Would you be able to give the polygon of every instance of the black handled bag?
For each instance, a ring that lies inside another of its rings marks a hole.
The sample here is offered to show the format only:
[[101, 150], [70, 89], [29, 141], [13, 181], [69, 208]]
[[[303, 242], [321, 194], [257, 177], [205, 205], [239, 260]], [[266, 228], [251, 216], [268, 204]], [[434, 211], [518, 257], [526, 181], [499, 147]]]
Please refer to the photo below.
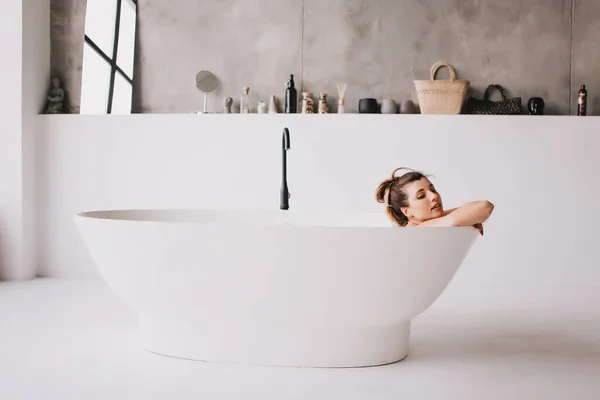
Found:
[[[501, 85], [489, 85], [485, 92], [483, 100], [470, 97], [468, 101], [468, 114], [489, 115], [508, 115], [521, 114], [522, 112], [521, 97], [519, 97], [508, 99], [506, 90]], [[496, 101], [489, 100], [491, 89], [498, 89], [502, 96], [502, 100]]]

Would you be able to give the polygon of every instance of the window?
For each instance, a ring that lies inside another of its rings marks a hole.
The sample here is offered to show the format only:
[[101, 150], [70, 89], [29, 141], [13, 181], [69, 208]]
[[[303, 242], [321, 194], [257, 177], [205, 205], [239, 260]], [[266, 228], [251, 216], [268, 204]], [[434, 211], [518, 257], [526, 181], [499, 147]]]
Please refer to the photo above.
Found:
[[83, 59], [81, 101], [80, 114], [131, 114], [132, 103], [135, 45], [137, 17], [137, 0], [87, 0], [87, 5], [85, 19], [85, 37]]

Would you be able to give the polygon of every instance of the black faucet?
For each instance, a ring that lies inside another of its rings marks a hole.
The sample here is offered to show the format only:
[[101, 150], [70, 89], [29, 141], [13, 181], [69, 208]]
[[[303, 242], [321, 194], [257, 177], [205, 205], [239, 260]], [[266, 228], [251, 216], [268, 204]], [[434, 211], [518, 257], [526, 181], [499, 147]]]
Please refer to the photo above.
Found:
[[283, 129], [282, 144], [282, 181], [280, 195], [280, 210], [289, 210], [289, 202], [290, 194], [288, 190], [287, 181], [287, 162], [286, 151], [290, 149], [290, 137], [288, 128], [287, 127]]

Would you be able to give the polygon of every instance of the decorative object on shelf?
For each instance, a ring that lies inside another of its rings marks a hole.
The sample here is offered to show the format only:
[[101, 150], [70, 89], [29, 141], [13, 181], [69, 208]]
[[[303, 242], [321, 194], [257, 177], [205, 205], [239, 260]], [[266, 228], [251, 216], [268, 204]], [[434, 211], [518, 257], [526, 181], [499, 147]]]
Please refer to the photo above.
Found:
[[[470, 96], [467, 102], [467, 109], [469, 114], [486, 115], [514, 115], [522, 113], [522, 102], [521, 97], [508, 98], [506, 90], [501, 85], [493, 84], [488, 86], [484, 94], [483, 100]], [[490, 100], [491, 92], [494, 89], [498, 90], [501, 94], [503, 100], [495, 101]]]
[[257, 108], [257, 112], [260, 114], [266, 114], [268, 111], [268, 106], [264, 101], [260, 101]]
[[213, 91], [217, 88], [219, 82], [216, 76], [209, 71], [203, 70], [198, 72], [196, 76], [196, 85], [198, 89], [204, 93], [204, 100], [203, 113], [207, 113], [207, 94]]
[[369, 113], [367, 114], [379, 113], [379, 110], [377, 100], [373, 98], [361, 98], [363, 99], [359, 99], [359, 113]]
[[243, 87], [243, 93], [240, 98], [240, 113], [244, 114], [247, 113], [252, 113], [252, 102], [249, 95], [249, 87]]
[[65, 96], [65, 92], [60, 85], [62, 85], [61, 80], [57, 77], [52, 78], [52, 86], [48, 93], [47, 101], [46, 114], [60, 114], [63, 112]]
[[400, 114], [415, 114], [416, 112], [416, 108], [414, 102], [411, 100], [402, 100], [400, 103], [399, 110], [400, 108]]
[[229, 114], [232, 113], [232, 108], [233, 100], [231, 97], [227, 97], [224, 101], [224, 112], [225, 114]]
[[287, 85], [285, 96], [285, 108], [284, 113], [297, 113], [297, 90], [295, 89], [295, 85], [293, 77], [293, 74], [291, 74], [289, 79]]
[[274, 114], [278, 113], [278, 109], [275, 95], [271, 95], [268, 109], [268, 113], [270, 114]]
[[528, 100], [528, 114], [531, 115], [544, 115], [545, 102], [544, 102], [543, 98], [539, 97], [533, 97]]
[[383, 99], [381, 103], [381, 113], [384, 114], [394, 114], [398, 113], [398, 106], [394, 99]]
[[[422, 114], [459, 114], [465, 101], [470, 83], [468, 80], [458, 80], [454, 70], [450, 65], [444, 62], [437, 62], [432, 67], [430, 73], [430, 80], [415, 80], [414, 83], [418, 97]], [[435, 80], [436, 71], [442, 67], [448, 67], [450, 74], [450, 80]]]
[[312, 92], [307, 91], [302, 93], [303, 96], [302, 101], [302, 111], [300, 111], [304, 114], [313, 114], [314, 112], [314, 105], [312, 97]]
[[337, 84], [338, 94], [338, 114], [340, 114], [345, 113], [344, 104], [346, 88], [347, 88], [347, 84], [345, 83], [339, 83]]
[[318, 113], [320, 114], [324, 114], [328, 113], [329, 109], [327, 102], [327, 93], [325, 92], [321, 92], [319, 101], [318, 106]]
[[580, 116], [586, 116], [587, 114], [587, 97], [588, 93], [585, 85], [582, 85], [578, 93], [578, 108], [577, 115]]

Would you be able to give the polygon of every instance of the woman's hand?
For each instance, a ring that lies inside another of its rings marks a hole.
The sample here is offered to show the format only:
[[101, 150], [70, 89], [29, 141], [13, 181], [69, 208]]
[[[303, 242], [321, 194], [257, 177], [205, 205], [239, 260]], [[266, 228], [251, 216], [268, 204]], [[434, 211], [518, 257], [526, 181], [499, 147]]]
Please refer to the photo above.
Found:
[[483, 237], [483, 225], [480, 223], [476, 224], [474, 224], [473, 227], [477, 229]]

